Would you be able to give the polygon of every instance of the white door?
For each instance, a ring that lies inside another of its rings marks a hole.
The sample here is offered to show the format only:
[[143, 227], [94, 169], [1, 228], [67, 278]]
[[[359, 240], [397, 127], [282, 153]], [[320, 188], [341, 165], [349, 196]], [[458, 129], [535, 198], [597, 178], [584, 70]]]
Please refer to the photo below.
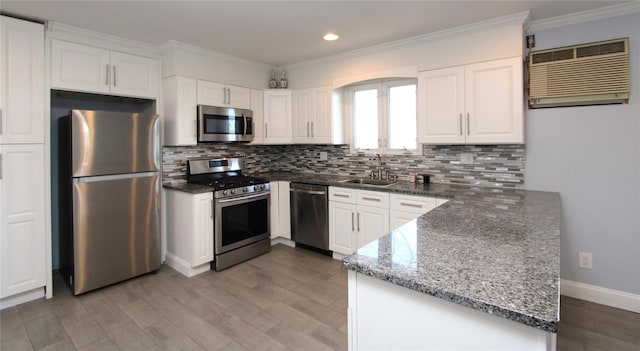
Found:
[[264, 96], [264, 113], [265, 133], [264, 140], [265, 144], [290, 144], [292, 140], [292, 97], [290, 91], [265, 91]]
[[251, 109], [251, 89], [242, 87], [231, 86], [227, 86], [228, 92], [228, 103], [230, 107], [245, 109]]
[[1, 164], [0, 185], [0, 253], [1, 271], [0, 298], [28, 291], [46, 285], [45, 220], [45, 179], [43, 166], [44, 162], [44, 145], [0, 145]]
[[110, 57], [111, 67], [111, 93], [115, 95], [155, 98], [158, 96], [158, 81], [159, 73], [157, 69], [157, 60], [145, 57], [115, 52], [112, 52]]
[[164, 145], [197, 145], [197, 113], [196, 90], [196, 80], [189, 78], [173, 76], [165, 79], [163, 86], [164, 100]]
[[356, 248], [356, 217], [357, 207], [356, 205], [332, 201], [329, 201], [328, 210], [329, 208], [329, 240], [330, 250], [336, 252], [347, 255], [352, 254]]
[[254, 136], [252, 144], [262, 144], [264, 140], [264, 112], [263, 114], [264, 106], [264, 94], [262, 90], [255, 89], [251, 89], [250, 93], [251, 103], [251, 109], [253, 112], [253, 130]]
[[465, 73], [465, 85], [466, 117], [468, 121], [466, 143], [524, 143], [523, 116], [523, 105], [524, 93], [522, 83], [523, 79], [522, 74], [523, 64], [521, 58], [514, 58], [485, 62], [466, 66]]
[[197, 104], [203, 105], [214, 106], [227, 106], [227, 88], [225, 85], [213, 82], [198, 80], [197, 83]]
[[51, 87], [55, 89], [60, 89], [108, 94], [110, 92], [111, 78], [110, 51], [106, 50], [73, 43], [56, 40], [52, 40], [51, 48], [52, 52], [51, 63]]
[[389, 212], [388, 208], [384, 208], [364, 206], [358, 206], [357, 228], [359, 232], [357, 240], [357, 249], [358, 249], [388, 233], [389, 231]]
[[310, 125], [310, 120], [313, 108], [312, 103], [312, 90], [308, 89], [300, 90], [292, 92], [292, 105], [293, 113], [292, 117], [293, 133], [293, 143], [307, 143], [311, 140]]
[[193, 247], [193, 259], [192, 266], [194, 267], [213, 261], [213, 238], [214, 234], [213, 223], [213, 192], [194, 195], [194, 223], [195, 225]]
[[418, 141], [422, 143], [434, 144], [453, 143], [465, 143], [464, 93], [464, 67], [453, 67], [444, 69], [422, 72], [418, 76]]
[[332, 123], [332, 92], [330, 87], [322, 87], [314, 89], [313, 96], [313, 117], [310, 121], [311, 123], [310, 127], [312, 140], [315, 143], [329, 144], [333, 142], [332, 137], [333, 132]]
[[44, 143], [44, 100], [45, 96], [44, 83], [44, 30], [43, 25], [2, 16], [0, 31], [1, 52], [0, 57], [0, 143], [4, 144], [13, 143]]

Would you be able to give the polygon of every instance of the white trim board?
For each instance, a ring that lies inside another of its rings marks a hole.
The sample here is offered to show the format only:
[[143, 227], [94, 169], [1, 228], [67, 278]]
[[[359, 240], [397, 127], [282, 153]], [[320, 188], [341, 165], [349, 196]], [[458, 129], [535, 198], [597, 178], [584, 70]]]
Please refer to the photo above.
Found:
[[640, 313], [640, 295], [625, 292], [601, 287], [572, 281], [561, 279], [560, 285], [561, 295], [588, 301], [633, 312]]

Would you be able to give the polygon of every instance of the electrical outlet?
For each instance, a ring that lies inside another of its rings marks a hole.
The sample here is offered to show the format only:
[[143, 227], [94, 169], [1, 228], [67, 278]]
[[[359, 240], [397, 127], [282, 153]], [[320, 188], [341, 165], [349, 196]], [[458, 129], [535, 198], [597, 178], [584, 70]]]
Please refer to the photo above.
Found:
[[321, 161], [326, 161], [328, 158], [327, 152], [320, 152], [319, 155]]
[[592, 253], [586, 252], [579, 252], [579, 268], [587, 269], [591, 270], [592, 268]]
[[460, 163], [463, 164], [473, 164], [474, 158], [474, 154], [472, 153], [461, 153], [460, 156]]

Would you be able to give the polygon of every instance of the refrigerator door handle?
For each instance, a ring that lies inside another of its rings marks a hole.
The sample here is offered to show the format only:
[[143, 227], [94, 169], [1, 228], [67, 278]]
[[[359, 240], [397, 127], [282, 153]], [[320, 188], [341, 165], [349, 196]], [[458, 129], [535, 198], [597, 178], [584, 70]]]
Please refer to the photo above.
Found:
[[140, 178], [147, 177], [158, 176], [158, 172], [143, 172], [139, 173], [133, 173], [110, 175], [99, 176], [83, 177], [79, 177], [73, 178], [73, 183], [85, 183], [94, 182], [115, 180], [124, 179]]

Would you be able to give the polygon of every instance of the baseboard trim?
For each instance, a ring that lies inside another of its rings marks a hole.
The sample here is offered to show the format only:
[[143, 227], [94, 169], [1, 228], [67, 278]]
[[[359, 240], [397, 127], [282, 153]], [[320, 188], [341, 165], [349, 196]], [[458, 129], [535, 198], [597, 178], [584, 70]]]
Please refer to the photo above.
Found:
[[290, 247], [294, 247], [295, 249], [295, 242], [289, 239], [281, 237], [271, 238], [271, 246], [277, 245], [278, 244], [282, 244]]
[[640, 295], [625, 292], [601, 287], [572, 281], [563, 279], [561, 279], [560, 286], [561, 294], [567, 296], [617, 308], [637, 313], [640, 313]]
[[33, 290], [21, 293], [1, 299], [0, 300], [0, 310], [1, 310], [18, 305], [38, 299], [45, 297], [45, 289], [42, 287]]
[[210, 270], [210, 263], [208, 262], [200, 266], [192, 268], [190, 264], [186, 261], [168, 252], [167, 251], [165, 258], [165, 264], [187, 277], [192, 277], [199, 274], [206, 272]]

